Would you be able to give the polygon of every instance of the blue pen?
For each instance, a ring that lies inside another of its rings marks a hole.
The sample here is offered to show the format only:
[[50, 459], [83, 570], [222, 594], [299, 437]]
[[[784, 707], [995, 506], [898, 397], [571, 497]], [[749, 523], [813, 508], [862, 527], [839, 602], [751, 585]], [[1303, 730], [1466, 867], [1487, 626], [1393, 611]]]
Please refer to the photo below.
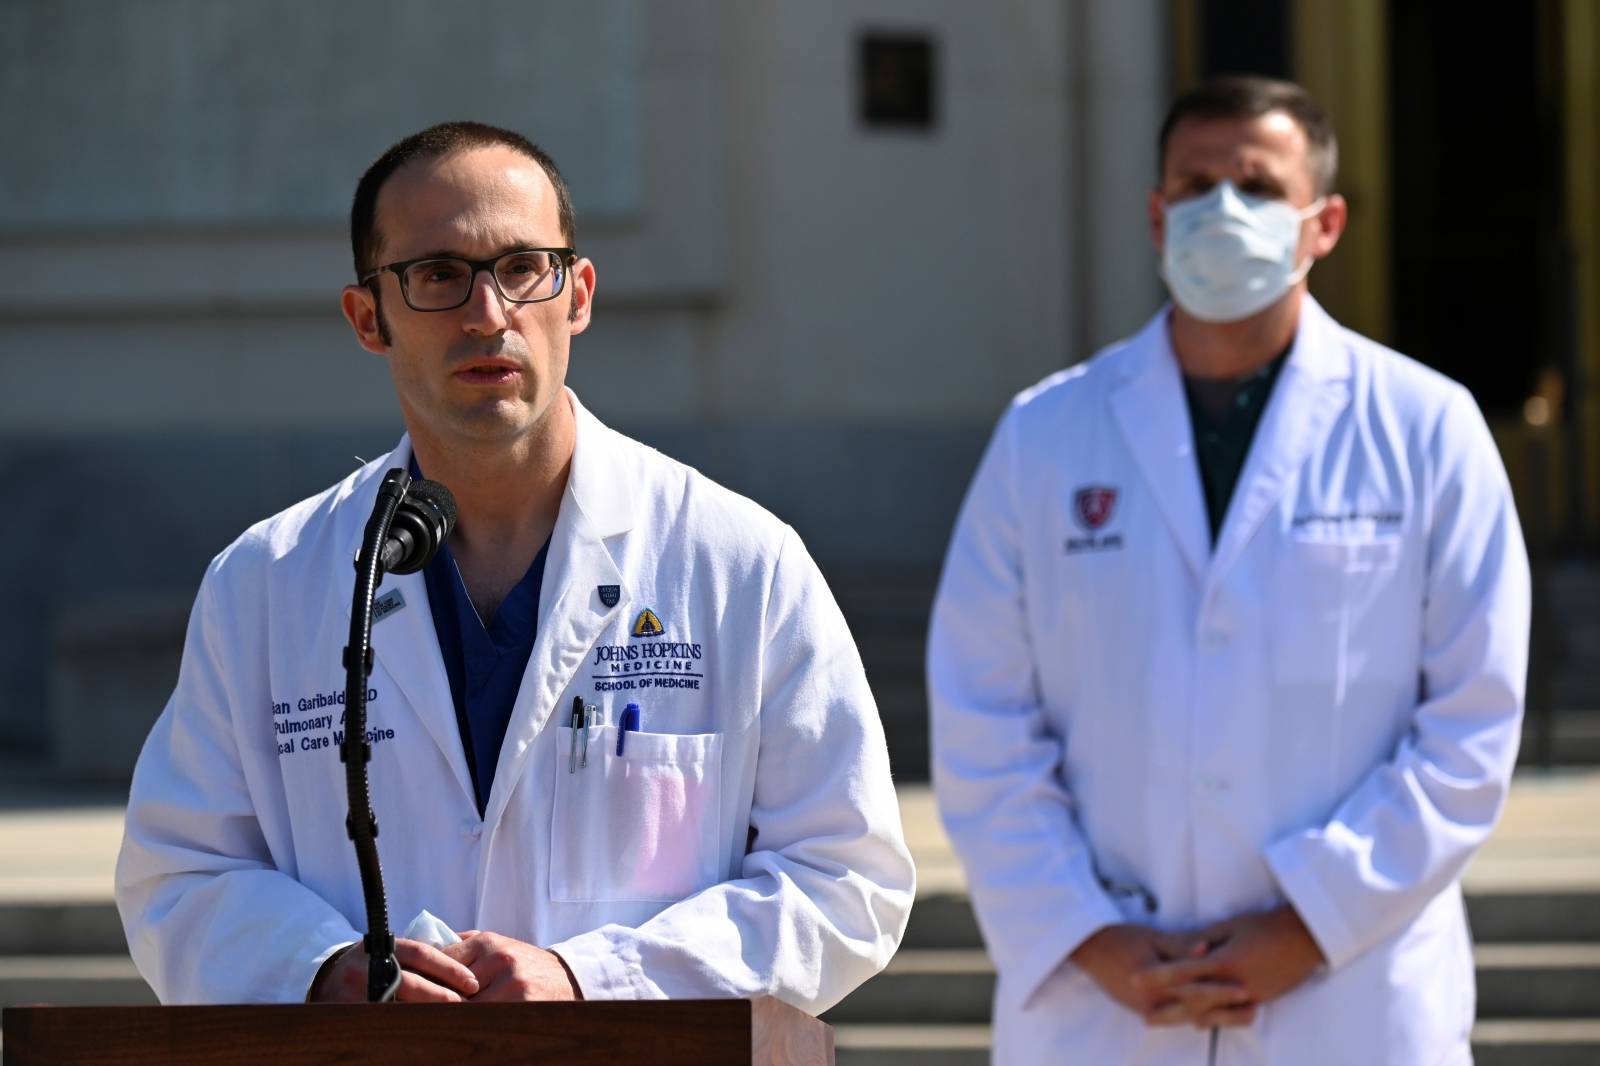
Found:
[[628, 731], [639, 731], [641, 727], [641, 710], [638, 704], [629, 702], [623, 712], [618, 727], [616, 754], [620, 758], [624, 753], [625, 738]]

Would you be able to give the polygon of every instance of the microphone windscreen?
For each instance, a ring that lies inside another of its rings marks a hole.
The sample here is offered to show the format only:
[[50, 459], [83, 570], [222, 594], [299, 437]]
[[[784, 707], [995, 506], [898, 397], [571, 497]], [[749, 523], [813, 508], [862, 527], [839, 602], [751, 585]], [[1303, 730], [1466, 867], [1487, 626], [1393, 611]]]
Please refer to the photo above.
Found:
[[397, 574], [414, 573], [427, 565], [450, 535], [457, 518], [457, 508], [451, 492], [439, 483], [419, 479], [411, 482], [394, 513], [386, 542], [382, 548], [381, 563], [386, 572]]
[[440, 540], [447, 538], [457, 519], [457, 507], [452, 494], [442, 483], [420, 478], [412, 481], [407, 490], [407, 497], [419, 499], [434, 506], [443, 520], [443, 532]]

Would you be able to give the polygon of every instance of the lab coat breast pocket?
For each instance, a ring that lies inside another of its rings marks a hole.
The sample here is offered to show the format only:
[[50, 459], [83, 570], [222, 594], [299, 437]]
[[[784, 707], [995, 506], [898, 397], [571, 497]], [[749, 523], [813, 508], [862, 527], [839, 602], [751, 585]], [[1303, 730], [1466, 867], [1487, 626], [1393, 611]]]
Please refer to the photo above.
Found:
[[[587, 743], [587, 764], [581, 764], [583, 748], [573, 749], [573, 730], [561, 727], [556, 748], [550, 891], [553, 901], [678, 901], [718, 881], [721, 734], [678, 735], [628, 731], [623, 755], [616, 755], [617, 731], [613, 725], [591, 730]], [[579, 750], [580, 764], [573, 770], [572, 751]]]
[[1365, 658], [1358, 645], [1362, 636], [1371, 634], [1374, 612], [1388, 583], [1394, 580], [1401, 554], [1401, 540], [1398, 536], [1344, 537], [1290, 535], [1280, 555], [1271, 594], [1274, 675], [1278, 681], [1296, 684], [1332, 685], [1339, 699], [1353, 669], [1360, 672]]

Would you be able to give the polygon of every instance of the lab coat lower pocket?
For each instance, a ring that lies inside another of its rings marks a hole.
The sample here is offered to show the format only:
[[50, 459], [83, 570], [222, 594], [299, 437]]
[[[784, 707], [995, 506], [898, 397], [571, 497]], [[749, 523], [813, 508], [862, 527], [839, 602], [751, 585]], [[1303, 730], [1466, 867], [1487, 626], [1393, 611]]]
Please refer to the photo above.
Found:
[[721, 734], [676, 735], [629, 731], [621, 757], [616, 754], [617, 732], [613, 725], [590, 730], [585, 746], [582, 730], [574, 747], [572, 729], [561, 727], [556, 748], [556, 776], [549, 878], [551, 898], [557, 901], [679, 900], [718, 881]]

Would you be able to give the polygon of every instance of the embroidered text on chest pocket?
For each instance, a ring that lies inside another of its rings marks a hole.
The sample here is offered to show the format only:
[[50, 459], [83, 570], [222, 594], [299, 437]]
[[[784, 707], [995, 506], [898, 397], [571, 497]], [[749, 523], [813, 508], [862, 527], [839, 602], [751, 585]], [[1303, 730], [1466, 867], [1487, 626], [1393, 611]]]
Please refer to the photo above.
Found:
[[718, 881], [721, 734], [674, 735], [629, 731], [622, 756], [616, 755], [617, 729], [609, 726], [590, 731], [586, 764], [569, 772], [572, 730], [561, 727], [556, 746], [556, 778], [549, 877], [551, 898], [557, 901], [677, 901]]
[[1273, 585], [1273, 662], [1275, 678], [1280, 682], [1329, 686], [1327, 693], [1337, 704], [1361, 664], [1354, 659], [1359, 636], [1370, 629], [1370, 615], [1385, 586], [1396, 578], [1402, 543], [1398, 536], [1347, 539], [1290, 536], [1283, 545]]

